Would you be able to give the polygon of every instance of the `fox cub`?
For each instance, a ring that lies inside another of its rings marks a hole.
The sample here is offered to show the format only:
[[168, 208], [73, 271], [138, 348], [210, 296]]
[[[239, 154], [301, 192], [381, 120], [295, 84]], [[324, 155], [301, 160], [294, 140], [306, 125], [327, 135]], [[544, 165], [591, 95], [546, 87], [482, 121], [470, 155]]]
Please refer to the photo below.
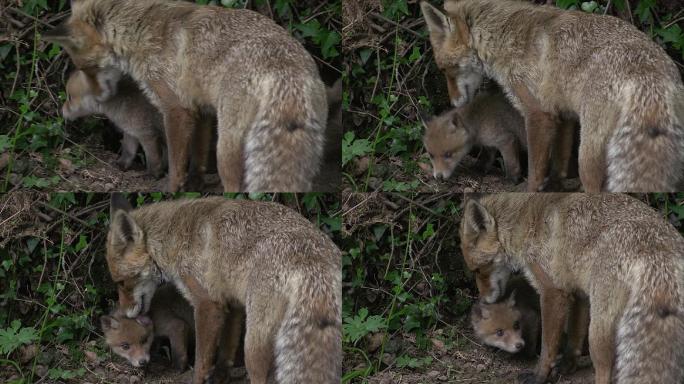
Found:
[[200, 384], [210, 377], [227, 307], [244, 308], [246, 317], [245, 364], [252, 384], [265, 384], [273, 375], [278, 383], [339, 383], [341, 375], [341, 253], [332, 241], [304, 217], [280, 204], [245, 200], [231, 200], [220, 197], [167, 201], [143, 206], [133, 210], [121, 195], [113, 195], [111, 221], [107, 241], [107, 262], [112, 279], [119, 285], [119, 307], [127, 316], [133, 318], [148, 312], [157, 286], [166, 281], [173, 283], [194, 308], [196, 347], [193, 383]]
[[191, 306], [171, 284], [165, 284], [159, 288], [152, 299], [150, 309], [146, 315], [142, 315], [132, 319], [128, 318], [120, 311], [101, 317], [101, 324], [107, 345], [118, 355], [126, 359], [135, 367], [145, 366], [150, 360], [150, 349], [154, 339], [168, 339], [170, 346], [172, 362], [175, 368], [181, 370], [187, 368], [189, 352], [194, 344], [194, 322]]
[[482, 91], [476, 96], [471, 103], [461, 107], [452, 109], [432, 119], [425, 124], [424, 145], [429, 155], [433, 169], [433, 174], [436, 179], [448, 179], [464, 156], [468, 154], [474, 146], [481, 146], [487, 148], [496, 148], [502, 155], [507, 177], [515, 182], [519, 181], [521, 177], [520, 154], [521, 148], [526, 148], [526, 136], [523, 118], [508, 101], [501, 92]]
[[124, 76], [117, 69], [109, 68], [98, 71], [96, 75], [90, 75], [80, 69], [71, 73], [66, 84], [67, 100], [62, 107], [62, 113], [65, 119], [72, 120], [82, 117], [97, 114], [104, 115], [110, 120], [123, 132], [122, 151], [117, 163], [121, 169], [126, 170], [132, 166], [139, 146], [142, 145], [145, 155], [148, 173], [159, 179], [163, 174], [165, 165], [164, 154], [163, 124], [162, 116], [148, 100], [131, 78]]
[[538, 342], [541, 332], [539, 297], [535, 290], [521, 277], [511, 279], [508, 285], [507, 294], [503, 300], [490, 304], [479, 302], [474, 305], [471, 312], [471, 323], [476, 335], [483, 343], [503, 350], [510, 353], [519, 353], [526, 357], [534, 357], [538, 352]]
[[[181, 371], [186, 369], [190, 361], [191, 351], [195, 344], [195, 338], [194, 329], [195, 325], [192, 307], [172, 284], [163, 284], [157, 290], [152, 300], [147, 315], [142, 315], [132, 319], [127, 317], [120, 311], [115, 311], [109, 315], [101, 317], [101, 325], [107, 345], [118, 355], [126, 359], [135, 367], [144, 367], [150, 360], [150, 351], [153, 341], [168, 340], [170, 348], [172, 363], [175, 368]], [[223, 332], [230, 332], [220, 341], [218, 362], [225, 360], [227, 366], [233, 365], [239, 344], [242, 317], [238, 316], [235, 322], [226, 324]]]

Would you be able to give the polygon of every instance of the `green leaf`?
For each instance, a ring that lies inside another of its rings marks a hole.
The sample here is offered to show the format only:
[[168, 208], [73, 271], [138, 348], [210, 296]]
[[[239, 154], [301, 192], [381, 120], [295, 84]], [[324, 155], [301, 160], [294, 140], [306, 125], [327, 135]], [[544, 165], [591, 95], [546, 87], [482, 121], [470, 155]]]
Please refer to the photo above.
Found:
[[4, 329], [0, 329], [0, 353], [8, 355], [18, 348], [19, 346], [32, 343], [38, 339], [37, 333], [35, 329], [29, 327], [21, 328], [21, 323], [19, 320], [15, 320], [11, 323], [11, 327]]
[[355, 139], [353, 132], [350, 131], [345, 133], [343, 140], [342, 147], [342, 165], [345, 165], [354, 158], [363, 156], [368, 154], [372, 152], [372, 147], [370, 141], [366, 139]]

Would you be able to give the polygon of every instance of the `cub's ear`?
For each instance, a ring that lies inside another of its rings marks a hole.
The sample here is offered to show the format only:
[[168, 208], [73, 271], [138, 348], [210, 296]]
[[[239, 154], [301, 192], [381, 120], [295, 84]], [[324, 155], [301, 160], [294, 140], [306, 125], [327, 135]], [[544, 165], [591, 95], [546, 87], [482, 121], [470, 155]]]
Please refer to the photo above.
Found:
[[468, 235], [478, 235], [484, 233], [494, 234], [496, 230], [496, 224], [495, 220], [487, 210], [476, 199], [468, 199], [466, 203], [462, 220], [464, 220], [464, 232]]
[[433, 44], [442, 42], [446, 35], [452, 31], [452, 27], [448, 17], [442, 12], [430, 4], [426, 1], [422, 1], [420, 5], [422, 13], [427, 25], [431, 41]]
[[41, 39], [45, 41], [59, 44], [66, 48], [70, 48], [70, 49], [78, 47], [78, 40], [74, 37], [68, 24], [68, 21], [65, 21], [50, 30], [46, 31], [41, 34]]
[[340, 106], [342, 102], [342, 83], [343, 81], [341, 76], [340, 78], [336, 80], [334, 84], [330, 87], [326, 87], [326, 94], [329, 107], [330, 110], [337, 110]]
[[152, 325], [152, 321], [150, 317], [143, 315], [141, 315], [135, 318], [136, 322], [137, 322], [145, 327], [148, 327]]
[[457, 128], [461, 127], [465, 127], [462, 119], [459, 113], [457, 108], [453, 108], [448, 112], [449, 122], [449, 127], [452, 132], [457, 130]]
[[120, 210], [127, 212], [132, 211], [132, 206], [124, 195], [120, 193], [113, 193], [110, 198], [110, 219], [114, 217], [116, 212]]
[[515, 305], [515, 297], [517, 290], [514, 289], [511, 293], [508, 299], [507, 299], [506, 303], [508, 307], [513, 308]]
[[120, 245], [124, 246], [128, 244], [137, 244], [141, 243], [144, 237], [143, 231], [140, 227], [127, 211], [121, 210], [117, 210], [115, 213], [110, 226], [110, 230], [112, 233], [112, 240], [115, 245]]
[[111, 316], [109, 316], [105, 315], [100, 318], [101, 326], [103, 331], [107, 331], [115, 329], [118, 329], [119, 325], [119, 323], [116, 319]]

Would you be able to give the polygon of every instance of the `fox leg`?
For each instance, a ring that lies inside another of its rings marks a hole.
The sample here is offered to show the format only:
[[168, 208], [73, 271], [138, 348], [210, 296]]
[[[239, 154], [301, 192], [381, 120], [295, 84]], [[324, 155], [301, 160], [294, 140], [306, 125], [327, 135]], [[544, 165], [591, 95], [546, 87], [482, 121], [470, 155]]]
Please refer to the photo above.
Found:
[[189, 156], [188, 155], [191, 140], [195, 130], [197, 116], [194, 110], [184, 107], [179, 98], [167, 84], [163, 81], [154, 81], [147, 84], [154, 93], [157, 99], [159, 109], [163, 116], [164, 120], [164, 127], [168, 152], [168, 191], [173, 192], [179, 191], [183, 187], [186, 180]]
[[528, 148], [528, 184], [527, 188], [529, 192], [537, 192], [541, 190], [549, 169], [550, 149], [554, 138], [557, 122], [556, 118], [551, 114], [538, 110], [527, 111], [525, 118], [525, 123], [527, 132]]
[[228, 318], [226, 322], [226, 331], [225, 333], [226, 337], [225, 354], [228, 366], [233, 366], [235, 361], [237, 350], [240, 344], [240, 339], [244, 316], [244, 311], [240, 309], [231, 309], [228, 315]]
[[162, 335], [168, 337], [171, 350], [171, 357], [174, 368], [180, 371], [184, 371], [187, 366], [188, 360], [188, 356], [187, 345], [189, 333], [188, 325], [183, 321], [179, 319], [169, 319], [163, 326], [165, 329]]
[[204, 113], [197, 114], [197, 123], [192, 142], [192, 154], [190, 171], [187, 184], [191, 190], [201, 190], [204, 184], [204, 175], [206, 172], [209, 154], [209, 149], [213, 131], [213, 119]]
[[255, 294], [247, 297], [247, 304], [245, 308], [246, 316], [245, 363], [251, 384], [266, 384], [268, 379], [274, 372], [275, 351], [276, 336], [285, 311], [284, 302], [281, 298], [269, 297], [263, 295]]
[[579, 174], [581, 182], [585, 192], [592, 193], [597, 193], [602, 191], [606, 177], [606, 164], [603, 143], [590, 139], [588, 140], [583, 137], [580, 142], [579, 155]]
[[244, 170], [244, 163], [242, 143], [243, 130], [229, 127], [222, 127], [226, 122], [219, 116], [219, 130], [217, 148], [217, 166], [219, 175], [225, 192], [240, 192]]
[[589, 303], [587, 298], [575, 295], [575, 300], [571, 305], [571, 309], [569, 312], [567, 331], [567, 344], [565, 352], [558, 368], [558, 372], [564, 375], [572, 373], [577, 370], [577, 358], [581, 356], [588, 330], [590, 318], [590, 310]]
[[509, 140], [501, 145], [499, 149], [503, 157], [506, 174], [506, 177], [516, 183], [520, 180], [521, 172], [518, 145], [515, 140]]
[[570, 159], [574, 142], [575, 126], [575, 121], [570, 119], [561, 119], [556, 136], [552, 152], [552, 176], [561, 180], [567, 178]]
[[206, 382], [212, 374], [216, 353], [225, 316], [223, 306], [207, 299], [200, 299], [198, 300], [193, 300], [194, 307], [195, 329], [196, 340], [195, 343], [195, 362], [193, 376], [193, 384], [202, 384]]
[[139, 138], [145, 154], [146, 164], [148, 173], [156, 178], [160, 178], [163, 174], [164, 171], [163, 166], [162, 153], [157, 135], [147, 135]]
[[135, 158], [139, 145], [139, 141], [134, 137], [126, 133], [124, 133], [122, 141], [122, 150], [121, 154], [117, 160], [117, 165], [120, 169], [125, 170], [129, 170]]

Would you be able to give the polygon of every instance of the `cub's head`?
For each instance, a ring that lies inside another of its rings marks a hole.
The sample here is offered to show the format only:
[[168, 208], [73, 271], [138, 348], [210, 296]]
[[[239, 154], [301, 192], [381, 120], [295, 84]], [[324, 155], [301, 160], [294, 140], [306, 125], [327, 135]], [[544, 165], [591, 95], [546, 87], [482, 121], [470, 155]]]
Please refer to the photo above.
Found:
[[503, 350], [510, 353], [515, 353], [519, 352], [524, 348], [525, 344], [520, 323], [521, 313], [515, 306], [514, 293], [508, 299], [499, 303], [489, 304], [479, 302], [473, 306], [471, 313], [471, 323], [475, 332], [479, 339], [486, 344]]
[[62, 107], [62, 113], [64, 118], [68, 120], [72, 120], [93, 114], [97, 112], [97, 107], [95, 97], [99, 92], [99, 88], [95, 79], [84, 72], [80, 70], [73, 71], [67, 80], [66, 87], [67, 99]]
[[486, 208], [475, 199], [469, 197], [466, 201], [462, 219], [460, 225], [460, 238], [462, 254], [469, 269], [474, 272], [481, 299], [487, 303], [495, 303], [505, 292], [505, 288], [511, 273], [510, 269], [505, 262], [503, 247], [499, 241], [496, 221]]
[[89, 71], [101, 66], [103, 62], [113, 57], [113, 51], [111, 45], [106, 43], [102, 33], [104, 17], [108, 9], [99, 9], [95, 0], [71, 0], [71, 16], [53, 29], [42, 34], [42, 39], [49, 42], [53, 42], [62, 45], [67, 52], [77, 68]]
[[144, 367], [150, 360], [150, 350], [154, 337], [153, 324], [150, 318], [146, 316], [139, 316], [134, 319], [130, 319], [117, 312], [112, 315], [104, 316], [100, 318], [101, 325], [107, 345], [118, 355], [126, 359], [135, 367]]
[[114, 194], [111, 199], [110, 227], [107, 238], [107, 250], [106, 259], [111, 276], [118, 288], [119, 304], [119, 309], [129, 317], [133, 318], [141, 314], [147, 313], [156, 288], [161, 282], [161, 274], [147, 250], [145, 233], [129, 212], [131, 208], [128, 202], [123, 196]]
[[457, 107], [467, 104], [474, 96], [482, 81], [483, 75], [483, 66], [475, 50], [471, 47], [470, 38], [470, 29], [464, 17], [455, 10], [447, 15], [423, 0], [420, 7], [428, 28], [436, 64], [446, 77], [448, 90], [452, 105]]
[[425, 133], [423, 139], [424, 146], [429, 155], [433, 170], [433, 176], [437, 179], [448, 179], [462, 159], [471, 150], [473, 140], [471, 135], [465, 128], [463, 122], [455, 108], [432, 119], [425, 123]]

